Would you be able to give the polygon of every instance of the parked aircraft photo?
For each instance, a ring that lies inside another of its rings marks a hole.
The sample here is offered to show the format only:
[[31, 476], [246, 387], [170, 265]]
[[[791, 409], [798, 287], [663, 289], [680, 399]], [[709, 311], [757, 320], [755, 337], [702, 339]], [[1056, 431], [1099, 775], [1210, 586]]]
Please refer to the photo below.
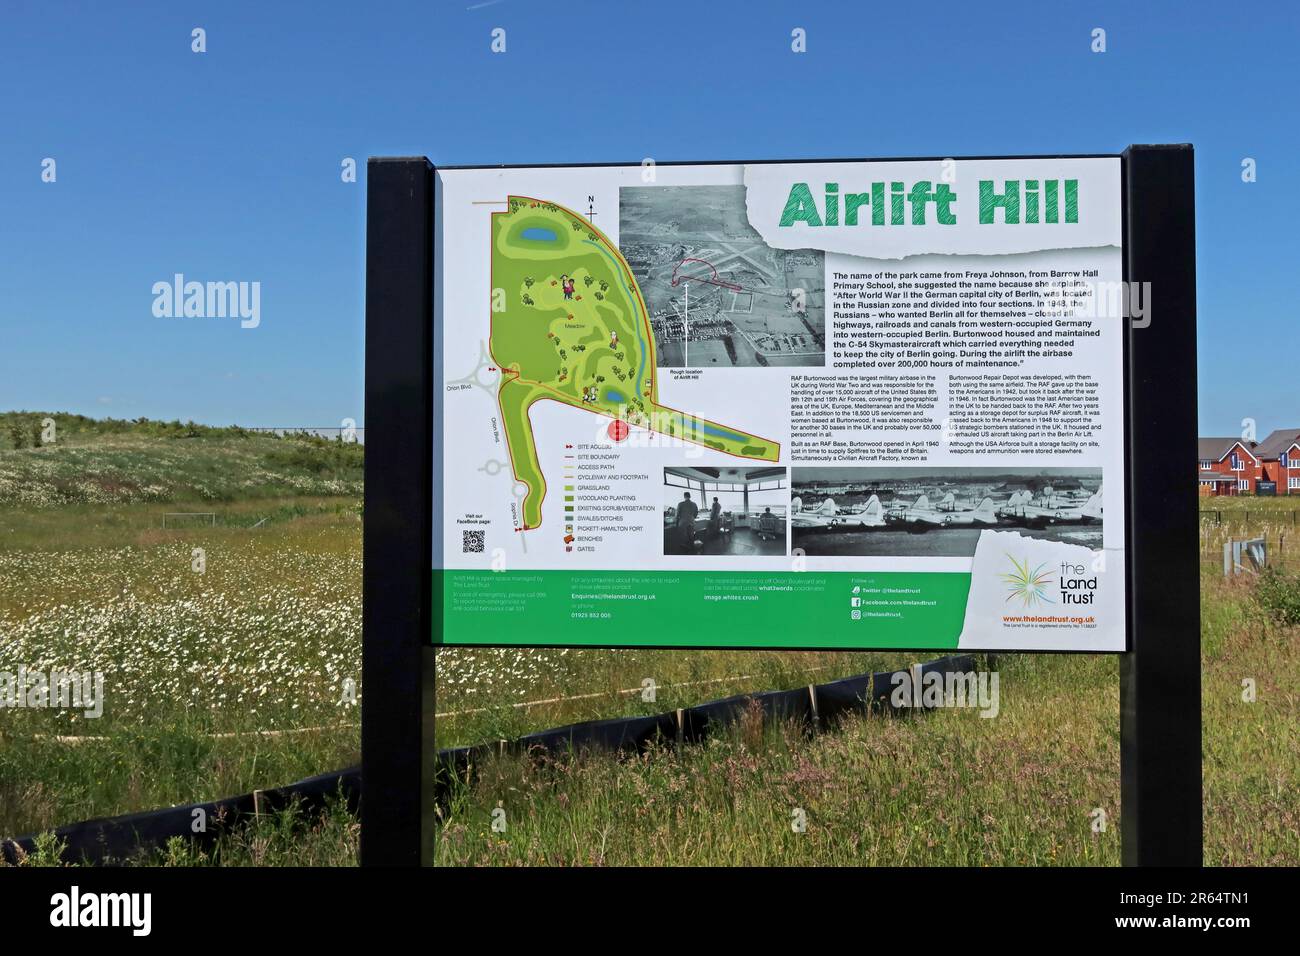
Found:
[[1095, 469], [1076, 469], [871, 467], [796, 467], [791, 474], [791, 544], [810, 555], [880, 555], [953, 557], [973, 555], [982, 531], [1011, 531], [1029, 537], [1063, 540], [1094, 549], [1102, 543], [1101, 472]]
[[994, 525], [998, 523], [998, 519], [992, 498], [985, 496], [976, 508], [965, 510], [955, 510], [945, 514], [942, 522], [945, 527], [964, 526], [978, 524]]
[[979, 524], [993, 525], [999, 523], [992, 497], [985, 496], [976, 508], [961, 508], [953, 492], [948, 492], [937, 505], [930, 506], [927, 495], [922, 495], [913, 505], [890, 512], [886, 517], [887, 523], [904, 527], [915, 532], [923, 532], [930, 527], [955, 527]]
[[802, 499], [796, 496], [791, 503], [791, 527], [795, 530], [856, 530], [885, 526], [885, 519], [879, 498], [873, 494], [865, 503], [839, 508], [833, 498], [827, 497], [814, 509], [804, 510]]
[[997, 513], [1002, 522], [1010, 524], [1022, 523], [1032, 527], [1068, 524], [1099, 524], [1103, 521], [1102, 491], [1100, 487], [1082, 503], [1072, 496], [1055, 493], [1051, 486], [1046, 486], [1040, 498], [1035, 498], [1027, 491], [1014, 495]]

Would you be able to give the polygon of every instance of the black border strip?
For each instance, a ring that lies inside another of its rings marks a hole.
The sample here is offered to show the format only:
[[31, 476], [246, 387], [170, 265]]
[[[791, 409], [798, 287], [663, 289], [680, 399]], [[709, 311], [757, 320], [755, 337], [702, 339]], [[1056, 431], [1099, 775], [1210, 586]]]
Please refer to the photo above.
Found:
[[[656, 166], [787, 165], [836, 164], [866, 164], [877, 163], [966, 161], [1122, 158], [1123, 154], [1112, 153], [1056, 154], [919, 156], [909, 157], [768, 159], [764, 160], [715, 160], [695, 161], [685, 160], [659, 161], [647, 156]], [[627, 162], [457, 165], [437, 165], [437, 170], [499, 170], [634, 167], [643, 165], [643, 160]]]

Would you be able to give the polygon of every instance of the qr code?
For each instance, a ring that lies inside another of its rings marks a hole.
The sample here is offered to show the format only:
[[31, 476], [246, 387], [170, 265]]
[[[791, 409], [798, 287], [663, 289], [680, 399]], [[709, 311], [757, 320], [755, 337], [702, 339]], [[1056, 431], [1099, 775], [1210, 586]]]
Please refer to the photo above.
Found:
[[485, 549], [485, 530], [463, 530], [463, 553], [483, 553]]

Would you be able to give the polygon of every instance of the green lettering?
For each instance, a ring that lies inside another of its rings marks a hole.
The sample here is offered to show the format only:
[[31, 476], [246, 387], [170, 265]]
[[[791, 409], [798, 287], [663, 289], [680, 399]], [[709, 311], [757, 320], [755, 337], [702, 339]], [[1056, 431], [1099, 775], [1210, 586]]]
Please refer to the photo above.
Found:
[[936, 188], [935, 197], [937, 222], [942, 225], [954, 225], [957, 221], [955, 214], [950, 209], [950, 204], [956, 201], [957, 197], [946, 183], [941, 183]]
[[806, 183], [801, 182], [793, 184], [779, 223], [780, 227], [787, 227], [796, 222], [804, 222], [811, 226], [822, 226], [815, 202]]
[[854, 226], [858, 225], [858, 210], [863, 205], [869, 205], [869, 193], [848, 193], [844, 195], [845, 205], [845, 224], [849, 226]]
[[1004, 210], [1004, 224], [1018, 224], [1020, 220], [1019, 211], [1020, 206], [1019, 181], [1013, 180], [1004, 181], [1004, 192], [1001, 196], [995, 192], [993, 181], [981, 180], [979, 186], [979, 224], [993, 224], [995, 220], [995, 211], [999, 206]]
[[931, 191], [932, 181], [916, 181], [909, 192], [908, 199], [911, 206], [911, 221], [913, 225], [925, 225], [925, 207], [932, 197]]

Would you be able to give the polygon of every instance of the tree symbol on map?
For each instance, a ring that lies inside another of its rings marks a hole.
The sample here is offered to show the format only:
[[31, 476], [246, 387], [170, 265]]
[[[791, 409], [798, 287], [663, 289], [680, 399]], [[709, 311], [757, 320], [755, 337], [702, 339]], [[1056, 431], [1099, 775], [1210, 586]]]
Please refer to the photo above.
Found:
[[779, 460], [779, 443], [668, 408], [657, 401], [657, 366], [648, 312], [631, 269], [616, 246], [585, 217], [555, 204], [526, 197], [510, 196], [507, 210], [492, 215], [492, 286], [504, 291], [504, 306], [491, 313], [489, 352], [502, 374], [497, 396], [515, 477], [527, 489], [522, 506], [522, 531], [540, 527], [546, 487], [528, 415], [537, 401], [550, 400], [737, 457], [775, 462]]

